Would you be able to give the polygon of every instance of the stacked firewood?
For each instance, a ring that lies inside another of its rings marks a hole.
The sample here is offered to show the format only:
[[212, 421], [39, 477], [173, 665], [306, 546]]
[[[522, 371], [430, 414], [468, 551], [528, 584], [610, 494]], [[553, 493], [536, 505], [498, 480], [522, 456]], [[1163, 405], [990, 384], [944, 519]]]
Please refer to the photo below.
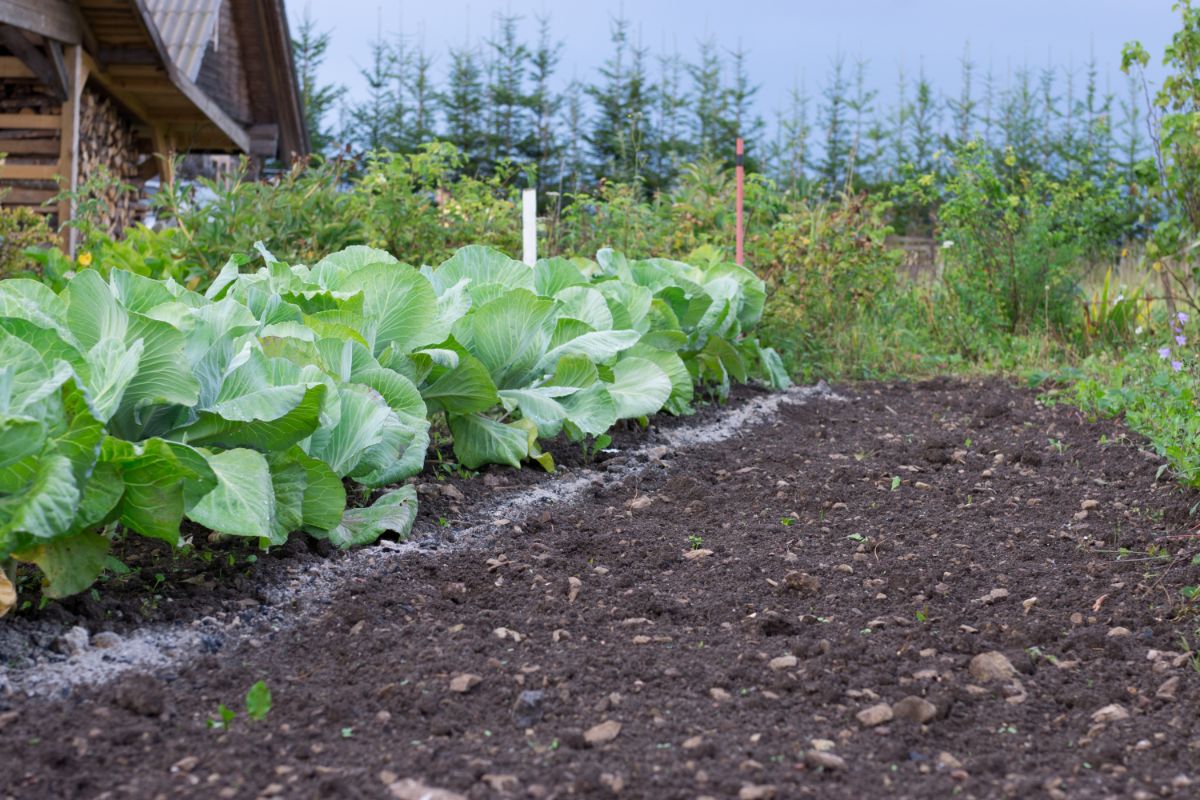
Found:
[[79, 186], [92, 191], [101, 202], [97, 204], [95, 221], [107, 229], [110, 234], [117, 236], [142, 217], [143, 207], [139, 183], [139, 155], [134, 129], [109, 98], [85, 88], [80, 103], [79, 154]]

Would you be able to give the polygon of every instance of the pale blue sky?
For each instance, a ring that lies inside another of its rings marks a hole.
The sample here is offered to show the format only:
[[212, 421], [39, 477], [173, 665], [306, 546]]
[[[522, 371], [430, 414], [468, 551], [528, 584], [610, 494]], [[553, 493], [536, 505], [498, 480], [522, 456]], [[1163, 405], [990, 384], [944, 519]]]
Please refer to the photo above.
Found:
[[286, 0], [294, 31], [307, 6], [321, 27], [334, 33], [323, 77], [360, 92], [363, 87], [356, 70], [368, 60], [366, 42], [380, 34], [420, 39], [437, 57], [435, 71], [440, 77], [446, 65], [446, 47], [487, 34], [497, 11], [522, 15], [530, 42], [535, 38], [536, 14], [550, 14], [556, 35], [565, 42], [560, 71], [565, 82], [575, 75], [588, 80], [608, 53], [609, 19], [622, 8], [653, 53], [676, 48], [686, 57], [693, 56], [697, 40], [713, 35], [727, 49], [741, 45], [748, 50], [751, 75], [760, 86], [758, 109], [767, 117], [786, 104], [789, 89], [803, 76], [813, 94], [823, 79], [834, 51], [841, 49], [851, 61], [859, 56], [869, 61], [871, 83], [880, 89], [879, 103], [893, 103], [897, 69], [901, 65], [913, 76], [922, 64], [939, 92], [957, 94], [962, 48], [967, 41], [982, 73], [990, 63], [998, 79], [1020, 64], [1074, 66], [1078, 74], [1092, 52], [1120, 98], [1125, 96], [1118, 67], [1121, 47], [1128, 39], [1139, 38], [1157, 59], [1176, 26], [1171, 0], [791, 0], [693, 0], [689, 2], [594, 0], [584, 3], [529, 0]]

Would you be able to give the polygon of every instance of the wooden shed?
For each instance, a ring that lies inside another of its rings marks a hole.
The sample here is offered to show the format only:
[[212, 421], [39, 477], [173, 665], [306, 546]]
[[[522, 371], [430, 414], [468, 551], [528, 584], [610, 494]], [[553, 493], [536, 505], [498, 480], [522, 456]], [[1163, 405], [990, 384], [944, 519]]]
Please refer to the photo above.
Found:
[[[299, 157], [309, 152], [283, 0], [0, 0], [0, 152], [6, 156], [0, 168], [0, 203], [34, 207], [60, 221], [71, 214], [70, 202], [43, 205], [62, 189], [74, 189], [103, 166], [115, 177], [140, 189], [153, 176], [172, 181], [170, 156], [177, 154], [245, 154], [261, 161]], [[115, 234], [137, 217], [140, 197], [134, 193], [113, 193], [105, 220]]]

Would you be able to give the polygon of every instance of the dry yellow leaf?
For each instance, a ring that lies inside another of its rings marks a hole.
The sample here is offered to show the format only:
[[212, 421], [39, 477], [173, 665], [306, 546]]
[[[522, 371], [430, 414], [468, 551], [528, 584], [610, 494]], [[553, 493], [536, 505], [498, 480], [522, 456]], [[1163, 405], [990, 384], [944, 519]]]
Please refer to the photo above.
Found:
[[0, 617], [2, 617], [15, 606], [17, 597], [15, 588], [5, 572], [0, 571]]

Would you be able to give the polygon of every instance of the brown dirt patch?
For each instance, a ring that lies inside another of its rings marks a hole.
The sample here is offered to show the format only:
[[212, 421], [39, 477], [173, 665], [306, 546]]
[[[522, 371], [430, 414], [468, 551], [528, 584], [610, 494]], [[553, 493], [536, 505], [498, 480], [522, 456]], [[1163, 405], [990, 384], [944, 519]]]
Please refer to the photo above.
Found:
[[[1195, 498], [1155, 475], [1160, 464], [1116, 424], [1087, 422], [1072, 408], [1043, 408], [1032, 394], [1001, 383], [938, 383], [845, 388], [848, 401], [782, 407], [779, 417], [724, 444], [679, 451], [621, 484], [554, 507], [521, 526], [504, 525], [484, 548], [426, 552], [391, 562], [387, 574], [346, 586], [313, 623], [261, 636], [167, 673], [128, 677], [113, 686], [75, 691], [61, 700], [1, 700], [0, 793], [15, 797], [404, 797], [408, 780], [472, 797], [1080, 797], [1195, 796], [1192, 771], [1200, 738], [1195, 700], [1200, 679], [1181, 652], [1181, 636], [1195, 644], [1197, 621], [1178, 602], [1178, 588], [1200, 580], [1178, 541], [1161, 554], [1146, 551], [1157, 536], [1182, 529]], [[245, 691], [265, 679], [275, 698], [265, 721], [237, 717], [226, 731], [205, 728], [221, 702], [241, 712]]]

